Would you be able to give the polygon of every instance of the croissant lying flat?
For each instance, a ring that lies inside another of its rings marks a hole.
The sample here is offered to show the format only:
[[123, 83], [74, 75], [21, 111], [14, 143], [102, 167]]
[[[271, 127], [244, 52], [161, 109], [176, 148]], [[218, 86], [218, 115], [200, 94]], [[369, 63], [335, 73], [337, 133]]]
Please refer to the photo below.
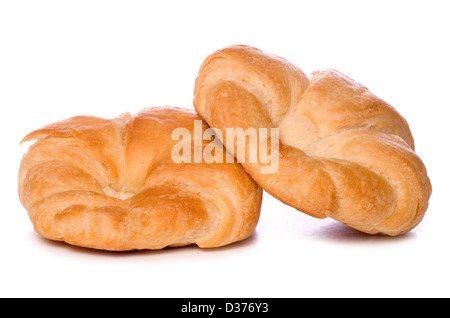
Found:
[[424, 165], [414, 151], [414, 143], [407, 122], [395, 109], [373, 94], [365, 87], [337, 71], [331, 69], [315, 72], [308, 78], [301, 69], [282, 58], [265, 53], [255, 48], [241, 45], [226, 48], [213, 53], [203, 62], [196, 81], [194, 105], [198, 113], [210, 126], [223, 131], [229, 127], [246, 129], [250, 127], [279, 128], [279, 168], [275, 174], [262, 174], [260, 162], [252, 163], [248, 161], [245, 154], [237, 152], [236, 157], [255, 181], [268, 192], [285, 203], [312, 216], [320, 218], [331, 217], [363, 232], [396, 235], [409, 231], [421, 221], [427, 208], [431, 187]]
[[[215, 247], [241, 240], [251, 235], [258, 221], [263, 191], [247, 174], [240, 164], [174, 163], [171, 158], [172, 147], [179, 141], [171, 140], [171, 133], [176, 128], [185, 128], [192, 132], [195, 120], [201, 120], [193, 111], [179, 108], [157, 107], [146, 109], [134, 116], [126, 114], [111, 120], [84, 116], [72, 118], [46, 126], [26, 136], [23, 141], [39, 140], [29, 148], [22, 161], [19, 174], [19, 196], [37, 232], [46, 238], [65, 241], [74, 245], [107, 250], [156, 249], [168, 246], [178, 246], [196, 244], [201, 247]], [[208, 126], [203, 123], [203, 130]]]

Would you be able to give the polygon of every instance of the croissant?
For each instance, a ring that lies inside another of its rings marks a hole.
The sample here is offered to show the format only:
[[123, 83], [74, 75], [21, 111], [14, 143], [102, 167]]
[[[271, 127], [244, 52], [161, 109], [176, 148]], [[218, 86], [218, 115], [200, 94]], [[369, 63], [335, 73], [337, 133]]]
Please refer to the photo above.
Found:
[[[248, 160], [249, 150], [232, 152], [245, 169], [262, 188], [283, 202], [305, 213], [318, 218], [330, 217], [360, 231], [372, 234], [381, 233], [393, 236], [408, 232], [421, 221], [426, 211], [431, 193], [431, 185], [424, 165], [414, 151], [414, 142], [407, 122], [394, 108], [352, 79], [333, 69], [313, 72], [308, 78], [300, 68], [282, 58], [245, 45], [236, 45], [219, 50], [208, 56], [201, 66], [196, 80], [194, 92], [194, 106], [200, 116], [214, 129], [219, 130], [255, 127], [255, 128], [278, 129], [279, 143], [278, 149], [271, 149], [279, 160], [278, 169], [275, 173], [263, 173], [264, 163], [259, 159], [254, 162]], [[223, 136], [222, 140], [229, 150], [227, 136]], [[250, 134], [244, 137], [251, 141], [254, 137]], [[259, 141], [248, 145], [261, 145]]]
[[[172, 138], [173, 130], [179, 128], [192, 133], [197, 119], [202, 132], [209, 127], [192, 110], [170, 107], [156, 107], [143, 110], [134, 116], [127, 113], [113, 119], [84, 116], [75, 117], [48, 125], [27, 135], [22, 141], [38, 140], [27, 151], [22, 160], [18, 177], [20, 201], [27, 210], [36, 231], [48, 239], [64, 241], [73, 245], [106, 250], [158, 249], [168, 246], [181, 246], [193, 244], [206, 248], [220, 246], [244, 239], [251, 235], [257, 224], [261, 206], [262, 190], [237, 163], [206, 163], [174, 162], [171, 155], [173, 148], [179, 141]], [[200, 141], [201, 150], [205, 148], [206, 142]]]

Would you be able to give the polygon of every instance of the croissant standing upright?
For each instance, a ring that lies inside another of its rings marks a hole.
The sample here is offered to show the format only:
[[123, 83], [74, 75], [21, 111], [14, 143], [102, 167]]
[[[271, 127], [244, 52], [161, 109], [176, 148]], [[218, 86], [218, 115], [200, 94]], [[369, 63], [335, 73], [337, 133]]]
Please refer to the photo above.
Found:
[[210, 126], [223, 131], [227, 128], [279, 128], [279, 167], [277, 172], [272, 174], [262, 174], [260, 161], [253, 163], [246, 161], [245, 153], [236, 153], [237, 159], [242, 162], [245, 169], [262, 188], [283, 202], [312, 216], [320, 218], [331, 217], [361, 231], [372, 234], [381, 233], [394, 236], [409, 231], [421, 221], [427, 208], [431, 190], [431, 185], [424, 165], [414, 151], [414, 142], [406, 120], [391, 106], [370, 92], [367, 88], [334, 69], [313, 72], [308, 78], [300, 68], [282, 58], [248, 46], [236, 45], [215, 52], [207, 57], [201, 66], [195, 86], [194, 106], [198, 113]]
[[[78, 116], [46, 126], [29, 134], [23, 141], [37, 140], [24, 155], [19, 172], [19, 196], [37, 232], [47, 238], [85, 247], [109, 250], [158, 249], [167, 246], [179, 246], [195, 244], [201, 247], [217, 247], [247, 238], [253, 231], [258, 221], [263, 191], [237, 163], [174, 163], [171, 153], [174, 145], [178, 142], [171, 137], [173, 130], [179, 128], [192, 133], [197, 119], [200, 123], [200, 130], [204, 131], [208, 126], [191, 110], [172, 107], [155, 107], [146, 109], [133, 116], [127, 113], [113, 119], [106, 119], [89, 116]], [[199, 144], [203, 149], [206, 144], [202, 139]]]

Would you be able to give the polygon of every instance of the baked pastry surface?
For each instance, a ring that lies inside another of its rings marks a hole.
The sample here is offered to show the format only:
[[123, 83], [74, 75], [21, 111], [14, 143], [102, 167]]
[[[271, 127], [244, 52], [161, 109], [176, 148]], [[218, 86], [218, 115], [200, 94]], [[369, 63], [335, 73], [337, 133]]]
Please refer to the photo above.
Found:
[[[171, 157], [172, 147], [180, 141], [170, 138], [175, 128], [186, 128], [194, 139], [194, 120], [201, 120], [193, 110], [171, 107], [155, 107], [146, 109], [133, 116], [127, 113], [113, 119], [107, 119], [85, 116], [74, 117], [46, 126], [27, 135], [22, 141], [37, 140], [24, 155], [19, 172], [19, 197], [27, 211], [36, 231], [44, 237], [86, 247], [109, 250], [158, 249], [168, 246], [179, 246], [195, 244], [201, 247], [217, 247], [247, 238], [254, 230], [258, 221], [263, 192], [238, 163], [174, 163]], [[209, 142], [201, 140], [202, 150]], [[202, 121], [202, 133], [208, 126]]]
[[412, 229], [421, 221], [427, 208], [431, 190], [431, 185], [424, 165], [414, 151], [414, 142], [406, 120], [391, 106], [354, 80], [333, 69], [313, 72], [308, 78], [300, 68], [282, 58], [245, 45], [236, 45], [215, 52], [206, 58], [201, 66], [195, 86], [194, 106], [198, 113], [210, 126], [223, 131], [227, 128], [279, 128], [279, 167], [277, 173], [267, 174], [261, 173], [262, 163], [248, 160], [248, 153], [235, 152], [236, 156], [253, 179], [268, 192], [283, 202], [301, 211], [318, 218], [331, 217], [361, 231], [372, 234], [399, 235]]

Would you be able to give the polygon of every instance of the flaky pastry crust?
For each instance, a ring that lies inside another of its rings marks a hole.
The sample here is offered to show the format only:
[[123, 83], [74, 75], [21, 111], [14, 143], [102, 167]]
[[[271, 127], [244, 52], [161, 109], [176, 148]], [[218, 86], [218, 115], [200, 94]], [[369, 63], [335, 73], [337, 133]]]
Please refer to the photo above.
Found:
[[331, 217], [361, 231], [372, 234], [399, 235], [412, 229], [421, 221], [427, 208], [431, 190], [431, 185], [424, 165], [414, 151], [414, 142], [406, 120], [391, 106], [354, 80], [333, 69], [314, 72], [308, 77], [296, 66], [282, 58], [245, 45], [236, 45], [215, 52], [206, 58], [201, 66], [195, 86], [194, 106], [200, 116], [212, 127], [222, 130], [231, 127], [279, 128], [280, 139], [279, 154], [279, 170], [273, 174], [261, 174], [262, 163], [250, 163], [241, 152], [236, 155], [246, 170], [261, 187], [281, 201], [301, 211], [318, 218]]
[[[179, 246], [195, 244], [201, 247], [217, 247], [247, 238], [254, 230], [258, 221], [262, 197], [262, 190], [237, 163], [174, 163], [171, 157], [172, 147], [179, 141], [171, 139], [172, 131], [177, 128], [187, 128], [194, 139], [194, 120], [201, 120], [193, 110], [171, 107], [156, 107], [146, 109], [133, 116], [127, 113], [113, 119], [108, 119], [86, 116], [75, 117], [46, 126], [29, 134], [22, 141], [37, 140], [24, 155], [19, 172], [19, 197], [27, 211], [36, 231], [44, 237], [80, 246], [107, 250], [158, 249], [168, 246]], [[202, 121], [202, 132], [208, 126]], [[202, 150], [208, 142], [202, 141]]]

